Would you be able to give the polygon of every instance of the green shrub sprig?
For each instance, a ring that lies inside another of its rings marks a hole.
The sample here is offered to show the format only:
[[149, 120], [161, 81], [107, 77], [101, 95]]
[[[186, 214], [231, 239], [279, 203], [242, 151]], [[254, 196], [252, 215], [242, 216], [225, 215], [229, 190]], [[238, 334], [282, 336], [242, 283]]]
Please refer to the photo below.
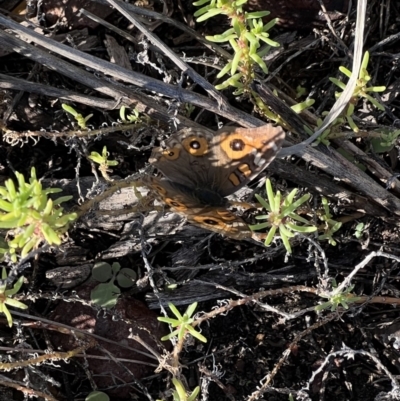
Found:
[[171, 303], [167, 303], [170, 309], [176, 318], [164, 317], [158, 317], [158, 320], [169, 324], [173, 327], [177, 327], [177, 329], [162, 338], [161, 340], [165, 341], [173, 337], [178, 336], [178, 340], [182, 341], [187, 333], [189, 333], [194, 337], [203, 342], [207, 342], [207, 339], [195, 329], [192, 325], [195, 319], [191, 317], [197, 307], [197, 302], [190, 305], [182, 316], [179, 310]]
[[[25, 277], [21, 276], [14, 285], [12, 289], [6, 290], [7, 285], [6, 281], [3, 285], [0, 285], [0, 313], [4, 313], [7, 319], [9, 327], [12, 327], [13, 321], [12, 316], [10, 312], [7, 307], [7, 305], [17, 308], [22, 309], [26, 309], [29, 307], [18, 300], [12, 299], [13, 295], [17, 294], [21, 287], [23, 283], [24, 278]], [[2, 273], [2, 280], [7, 280], [7, 275], [6, 270], [3, 266]]]
[[36, 249], [41, 243], [45, 242], [50, 245], [60, 245], [62, 241], [62, 237], [67, 231], [71, 222], [77, 218], [77, 213], [72, 213], [64, 214], [64, 211], [60, 204], [72, 198], [71, 196], [65, 196], [52, 200], [48, 195], [61, 192], [63, 190], [56, 188], [51, 188], [43, 189], [41, 182], [37, 179], [35, 168], [32, 168], [29, 182], [26, 182], [24, 176], [16, 171], [17, 187], [12, 179], [8, 179], [5, 183], [5, 186], [0, 186], [0, 229], [8, 229], [7, 238], [13, 238], [5, 241], [8, 247], [7, 252], [13, 262], [17, 261], [18, 257], [24, 258], [32, 249]]
[[[235, 52], [232, 58], [219, 73], [216, 77], [221, 78], [229, 73], [230, 77], [220, 84], [215, 87], [220, 90], [232, 86], [236, 88], [235, 94], [238, 95], [249, 89], [250, 85], [254, 78], [254, 66], [258, 65], [264, 73], [268, 74], [268, 69], [262, 58], [269, 51], [271, 47], [276, 47], [280, 44], [270, 39], [268, 31], [276, 24], [276, 18], [264, 25], [262, 18], [270, 14], [270, 11], [248, 12], [243, 11], [243, 6], [248, 0], [230, 1], [232, 0], [200, 0], [193, 3], [196, 6], [204, 6], [194, 13], [198, 22], [204, 21], [219, 14], [226, 15], [231, 21], [232, 28], [219, 35], [209, 36], [205, 37], [210, 41], [220, 43], [229, 42]], [[262, 43], [268, 45], [263, 49], [260, 48]]]
[[353, 295], [352, 290], [354, 289], [354, 285], [351, 285], [346, 288], [341, 289], [337, 285], [336, 280], [333, 280], [333, 289], [331, 292], [324, 294], [320, 294], [321, 297], [329, 300], [322, 303], [314, 309], [319, 312], [328, 309], [330, 309], [333, 313], [338, 307], [342, 306], [345, 310], [349, 308], [349, 304], [356, 302], [362, 298]]
[[79, 113], [71, 106], [66, 104], [62, 104], [62, 108], [67, 112], [72, 115], [75, 119], [78, 125], [81, 129], [86, 130], [87, 128], [86, 122], [94, 115], [92, 114], [87, 115], [89, 116], [83, 117], [83, 115]]
[[99, 170], [104, 178], [108, 181], [112, 181], [108, 173], [112, 172], [112, 169], [109, 168], [118, 165], [118, 161], [114, 160], [110, 160], [108, 159], [109, 153], [106, 146], [104, 146], [101, 154], [95, 151], [92, 151], [89, 157], [89, 159], [98, 164], [99, 164]]
[[[289, 238], [294, 237], [296, 232], [305, 233], [310, 233], [316, 231], [317, 227], [313, 226], [308, 220], [295, 213], [296, 209], [304, 203], [308, 201], [311, 195], [307, 193], [295, 201], [294, 199], [297, 192], [296, 188], [291, 191], [289, 195], [282, 199], [280, 191], [274, 193], [271, 182], [268, 178], [266, 184], [266, 191], [268, 200], [263, 199], [259, 194], [255, 195], [258, 201], [269, 213], [265, 215], [256, 216], [256, 220], [268, 220], [259, 224], [249, 226], [251, 230], [257, 230], [269, 228], [268, 234], [265, 240], [265, 245], [269, 247], [277, 232], [278, 232], [288, 253], [291, 253], [291, 248]], [[304, 224], [302, 225], [294, 224], [295, 221]]]
[[[355, 107], [360, 99], [363, 98], [367, 99], [371, 104], [379, 110], [384, 111], [385, 107], [369, 94], [372, 93], [382, 92], [387, 88], [384, 86], [367, 86], [372, 77], [368, 74], [367, 68], [369, 61], [369, 52], [367, 51], [364, 55], [355, 89], [351, 100], [347, 106], [345, 113], [345, 118], [353, 131], [358, 132], [359, 130], [352, 117], [354, 113]], [[328, 79], [343, 90], [346, 88], [346, 84], [335, 78], [331, 77]], [[350, 79], [352, 72], [344, 66], [340, 66], [338, 69]], [[339, 97], [341, 93], [337, 92], [335, 97]]]

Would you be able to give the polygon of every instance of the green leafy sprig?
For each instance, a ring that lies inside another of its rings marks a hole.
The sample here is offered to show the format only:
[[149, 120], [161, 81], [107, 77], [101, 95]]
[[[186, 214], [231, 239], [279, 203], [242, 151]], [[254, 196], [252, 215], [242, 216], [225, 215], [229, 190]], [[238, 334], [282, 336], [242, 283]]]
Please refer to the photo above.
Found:
[[[268, 72], [268, 68], [262, 58], [267, 54], [271, 47], [276, 47], [280, 44], [270, 39], [268, 31], [276, 24], [276, 18], [264, 25], [262, 18], [270, 14], [270, 11], [248, 12], [243, 11], [243, 6], [248, 0], [240, 0], [236, 1], [226, 0], [200, 0], [193, 3], [196, 6], [203, 6], [194, 15], [199, 23], [220, 14], [225, 15], [230, 19], [232, 27], [222, 34], [206, 37], [209, 41], [220, 43], [229, 42], [235, 52], [232, 58], [219, 73], [216, 77], [221, 78], [229, 73], [230, 77], [220, 84], [215, 88], [221, 90], [231, 86], [236, 88], [235, 94], [238, 95], [249, 89], [250, 85], [254, 78], [254, 66], [257, 64], [266, 75]], [[267, 46], [261, 49], [262, 42]]]
[[33, 249], [36, 249], [43, 241], [51, 245], [60, 245], [62, 241], [62, 237], [69, 228], [69, 224], [77, 218], [77, 213], [72, 213], [64, 214], [64, 211], [60, 204], [72, 198], [71, 196], [65, 196], [52, 200], [48, 195], [61, 192], [61, 189], [55, 188], [51, 188], [43, 189], [41, 182], [37, 180], [35, 168], [32, 168], [29, 182], [26, 182], [24, 176], [16, 171], [17, 187], [12, 179], [6, 180], [4, 187], [0, 185], [0, 229], [10, 229], [6, 237], [13, 237], [11, 241], [6, 241], [9, 253], [13, 262], [17, 262], [17, 255], [23, 258]]
[[177, 327], [177, 329], [162, 338], [161, 340], [165, 341], [176, 336], [182, 341], [187, 333], [189, 333], [194, 337], [203, 342], [207, 342], [207, 339], [192, 326], [194, 319], [192, 316], [197, 307], [197, 302], [190, 305], [182, 316], [179, 310], [171, 303], [167, 303], [170, 309], [176, 318], [164, 317], [158, 317], [158, 320], [169, 324], [173, 327]]
[[89, 116], [83, 117], [83, 115], [79, 113], [71, 106], [66, 104], [62, 104], [62, 108], [67, 112], [72, 115], [75, 119], [78, 125], [81, 129], [86, 130], [87, 128], [86, 122], [94, 115], [92, 114], [87, 115]]
[[345, 309], [349, 309], [349, 304], [356, 302], [362, 298], [355, 296], [350, 292], [354, 289], [354, 284], [342, 290], [339, 290], [340, 287], [337, 286], [336, 280], [333, 280], [333, 289], [331, 292], [324, 294], [320, 294], [321, 297], [329, 300], [322, 303], [315, 308], [316, 311], [321, 311], [326, 309], [330, 309], [333, 313], [337, 308], [341, 306]]
[[98, 164], [99, 164], [99, 169], [103, 177], [108, 181], [112, 181], [108, 174], [109, 173], [113, 171], [109, 168], [118, 165], [118, 161], [114, 160], [110, 160], [108, 159], [109, 153], [106, 146], [104, 146], [102, 150], [102, 155], [95, 151], [92, 151], [89, 157], [89, 159]]
[[[274, 193], [271, 182], [268, 178], [266, 184], [266, 191], [268, 200], [263, 199], [259, 194], [255, 195], [258, 201], [269, 213], [264, 215], [255, 216], [257, 220], [268, 220], [259, 224], [249, 226], [251, 230], [260, 230], [265, 228], [269, 228], [268, 234], [265, 240], [265, 245], [269, 246], [276, 235], [278, 233], [288, 253], [292, 252], [289, 239], [295, 236], [295, 232], [304, 233], [310, 233], [316, 231], [317, 227], [311, 225], [309, 221], [295, 213], [296, 209], [304, 203], [308, 201], [311, 195], [307, 193], [295, 201], [294, 199], [297, 192], [296, 188], [291, 191], [283, 200], [280, 191]], [[296, 222], [302, 223], [303, 225], [294, 224]]]
[[[28, 306], [19, 301], [11, 298], [18, 293], [23, 283], [24, 278], [25, 277], [21, 276], [14, 285], [12, 289], [6, 290], [7, 285], [6, 281], [3, 285], [0, 285], [0, 313], [4, 313], [7, 319], [9, 327], [12, 327], [13, 321], [11, 313], [8, 309], [7, 305], [17, 308], [22, 309], [27, 309]], [[3, 266], [2, 273], [2, 280], [7, 280], [7, 275], [6, 270]]]
[[[387, 88], [384, 86], [368, 86], [371, 77], [367, 70], [367, 68], [369, 61], [369, 52], [367, 51], [364, 55], [361, 66], [358, 79], [353, 94], [352, 98], [347, 107], [344, 116], [353, 131], [358, 132], [359, 130], [352, 117], [354, 113], [355, 107], [360, 99], [363, 98], [367, 99], [371, 104], [379, 110], [383, 111], [385, 110], [384, 106], [375, 99], [370, 93], [375, 93], [382, 92]], [[328, 79], [343, 90], [346, 88], [346, 84], [340, 80], [331, 77]], [[350, 79], [352, 73], [350, 70], [343, 66], [339, 66], [339, 70]], [[342, 93], [337, 92], [335, 96], [339, 97]]]

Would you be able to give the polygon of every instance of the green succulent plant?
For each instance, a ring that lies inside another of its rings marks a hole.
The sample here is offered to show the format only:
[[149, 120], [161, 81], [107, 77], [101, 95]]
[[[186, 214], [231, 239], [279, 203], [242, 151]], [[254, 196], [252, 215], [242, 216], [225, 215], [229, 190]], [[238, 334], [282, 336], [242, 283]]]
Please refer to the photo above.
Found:
[[[24, 278], [25, 277], [21, 276], [14, 285], [12, 289], [7, 290], [7, 285], [6, 281], [3, 285], [0, 285], [0, 313], [4, 313], [7, 319], [9, 327], [12, 327], [13, 321], [11, 313], [8, 309], [7, 305], [10, 306], [21, 309], [27, 309], [28, 306], [19, 301], [11, 298], [18, 293], [23, 283]], [[6, 280], [8, 276], [5, 267], [2, 270], [2, 280]]]
[[7, 238], [13, 238], [6, 241], [8, 248], [7, 252], [14, 263], [20, 257], [25, 257], [32, 249], [36, 249], [40, 244], [44, 242], [50, 245], [60, 245], [62, 241], [62, 237], [67, 231], [71, 222], [77, 218], [77, 213], [69, 213], [65, 214], [63, 209], [60, 205], [64, 202], [72, 198], [71, 196], [60, 197], [54, 200], [49, 197], [50, 194], [58, 193], [63, 190], [56, 188], [49, 188], [45, 189], [37, 178], [35, 168], [32, 168], [29, 182], [26, 182], [24, 176], [16, 171], [17, 187], [12, 179], [7, 179], [4, 186], [0, 186], [0, 229], [8, 229]]
[[100, 261], [95, 264], [92, 270], [92, 277], [101, 283], [94, 288], [91, 292], [91, 300], [96, 305], [105, 308], [111, 308], [115, 306], [121, 293], [120, 288], [113, 283], [117, 281], [118, 285], [123, 288], [128, 288], [133, 286], [137, 279], [137, 275], [134, 270], [127, 268], [121, 269], [120, 263], [115, 262], [111, 265], [106, 262]]
[[[268, 212], [268, 214], [256, 216], [256, 220], [266, 220], [265, 222], [249, 226], [251, 230], [258, 230], [270, 228], [265, 240], [265, 245], [269, 246], [278, 232], [288, 253], [291, 253], [291, 248], [289, 238], [294, 237], [296, 232], [303, 233], [310, 233], [316, 231], [317, 227], [311, 225], [309, 221], [295, 213], [296, 209], [304, 203], [307, 202], [311, 195], [306, 194], [296, 201], [294, 199], [298, 189], [294, 189], [283, 200], [280, 191], [274, 193], [271, 182], [268, 178], [266, 181], [266, 191], [268, 200], [263, 199], [259, 194], [255, 195], [258, 201]], [[301, 225], [295, 224], [295, 222], [303, 223]]]
[[177, 329], [162, 338], [161, 340], [165, 341], [173, 337], [177, 336], [179, 340], [183, 340], [183, 339], [188, 332], [194, 337], [203, 342], [207, 342], [207, 339], [195, 329], [192, 325], [195, 319], [191, 317], [197, 307], [197, 302], [195, 302], [188, 306], [188, 307], [183, 316], [176, 307], [171, 303], [167, 303], [170, 309], [176, 318], [164, 317], [158, 317], [158, 320], [169, 324], [173, 327], [177, 327]]

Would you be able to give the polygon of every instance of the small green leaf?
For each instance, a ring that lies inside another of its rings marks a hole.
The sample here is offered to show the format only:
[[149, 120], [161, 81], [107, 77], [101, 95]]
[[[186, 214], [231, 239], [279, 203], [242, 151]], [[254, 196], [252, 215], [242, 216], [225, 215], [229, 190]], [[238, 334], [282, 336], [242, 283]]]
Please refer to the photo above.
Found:
[[195, 18], [196, 17], [202, 15], [207, 12], [207, 11], [212, 9], [215, 8], [214, 5], [210, 4], [198, 10], [193, 14]]
[[234, 79], [234, 74], [235, 74], [238, 68], [238, 66], [240, 62], [242, 57], [242, 52], [240, 51], [236, 51], [233, 59], [232, 62], [230, 74], [232, 75], [231, 81], [233, 77]]
[[193, 391], [191, 395], [189, 397], [187, 401], [196, 401], [197, 399], [197, 397], [200, 392], [200, 388], [198, 385]]
[[196, 6], [202, 6], [202, 5], [207, 3], [211, 0], [200, 0], [193, 2], [193, 5]]
[[179, 400], [179, 401], [183, 401], [187, 400], [186, 393], [186, 391], [181, 381], [174, 377], [173, 376], [172, 381], [178, 394]]
[[272, 47], [279, 47], [280, 45], [279, 43], [272, 40], [267, 36], [265, 35], [258, 35], [258, 38], [264, 42], [268, 45]]
[[13, 206], [12, 203], [6, 201], [2, 199], [0, 199], [0, 209], [1, 209], [6, 212], [11, 212], [13, 210]]
[[299, 232], [302, 233], [311, 233], [316, 231], [317, 229], [317, 227], [313, 226], [301, 226], [295, 225], [291, 223], [286, 223], [286, 226], [292, 230], [293, 231]]
[[112, 271], [114, 276], [119, 272], [121, 267], [120, 263], [116, 262], [114, 262], [111, 267], [112, 267]]
[[268, 234], [265, 240], [264, 245], [269, 246], [273, 240], [275, 236], [277, 229], [277, 227], [276, 226], [272, 226], [268, 233]]
[[367, 88], [366, 91], [371, 91], [376, 93], [378, 92], [382, 92], [386, 90], [386, 86], [375, 86], [371, 88]]
[[92, 391], [85, 399], [85, 401], [109, 401], [110, 399], [108, 395], [100, 391]]
[[[72, 199], [74, 197], [72, 196], [63, 196], [58, 198], [54, 200], [53, 201], [53, 206], [57, 206]], [[57, 191], [55, 192], [60, 192], [58, 191]], [[55, 187], [54, 189], [56, 189]], [[53, 193], [55, 193], [54, 191]]]
[[30, 239], [23, 247], [21, 251], [21, 258], [25, 258], [28, 254], [34, 247], [36, 245], [41, 241], [34, 237], [35, 238]]
[[117, 166], [119, 164], [118, 161], [114, 160], [107, 160], [107, 166], [111, 167], [113, 166]]
[[310, 221], [294, 213], [292, 213], [288, 216], [292, 219], [307, 225], [311, 224]]
[[102, 164], [104, 161], [103, 157], [97, 152], [94, 152], [94, 151], [87, 157], [91, 160], [95, 162], [95, 163]]
[[369, 62], [369, 53], [370, 52], [366, 51], [363, 58], [361, 65], [360, 70], [366, 70]]
[[[263, 208], [270, 212], [271, 212], [271, 208], [269, 203], [259, 195], [257, 194], [255, 194], [255, 196], [257, 200]], [[267, 215], [262, 215], [264, 216], [256, 216], [256, 219], [260, 219], [268, 217]]]
[[197, 331], [196, 332], [195, 328], [189, 325], [188, 324], [187, 329], [192, 336], [196, 338], [200, 341], [206, 343], [207, 343], [207, 338]]
[[288, 216], [290, 214], [300, 206], [309, 200], [311, 196], [311, 194], [304, 194], [303, 196], [286, 208], [285, 209], [283, 214], [284, 216]]
[[[7, 273], [5, 268], [3, 266], [2, 271], [2, 280], [5, 280], [7, 277]], [[4, 293], [4, 292], [6, 288], [6, 284], [4, 284], [0, 286], [0, 294]]]
[[258, 64], [265, 74], [268, 74], [268, 69], [264, 61], [256, 54], [251, 54], [250, 57]]
[[[24, 277], [22, 276], [21, 276], [14, 285], [12, 289], [8, 290], [5, 291], [5, 295], [8, 296], [12, 296], [16, 294], [20, 289], [24, 281]], [[6, 278], [5, 276], [4, 280]]]
[[66, 104], [63, 104], [61, 105], [64, 110], [69, 113], [73, 116], [76, 117], [78, 114], [76, 110], [72, 107]]
[[11, 314], [8, 309], [6, 305], [4, 304], [0, 304], [2, 309], [0, 312], [3, 312], [5, 314], [8, 324], [9, 327], [12, 327], [13, 321]]
[[42, 224], [41, 231], [43, 234], [47, 242], [51, 245], [55, 244], [56, 245], [61, 245], [61, 239], [57, 233], [47, 224], [43, 223], [45, 224]]
[[292, 253], [292, 249], [291, 248], [290, 243], [286, 235], [285, 235], [281, 232], [280, 231], [282, 241], [285, 247], [286, 251], [290, 254]]
[[351, 74], [352, 75], [350, 70], [349, 70], [345, 67], [344, 66], [340, 66], [339, 69], [339, 71], [346, 75], [349, 78], [351, 78]]
[[266, 184], [266, 190], [269, 204], [270, 210], [271, 212], [275, 212], [278, 210], [279, 206], [276, 201], [274, 192], [273, 192], [271, 180], [267, 179]]
[[17, 308], [22, 309], [24, 310], [28, 308], [28, 306], [21, 302], [17, 300], [11, 298], [7, 298], [9, 299], [6, 299], [5, 303], [10, 306]]
[[92, 269], [92, 277], [96, 280], [100, 282], [105, 282], [112, 278], [112, 269], [110, 264], [106, 262], [100, 261], [96, 262]]
[[101, 307], [109, 309], [115, 306], [118, 300], [118, 296], [120, 295], [120, 289], [112, 283], [102, 283], [97, 286], [91, 291], [91, 299], [94, 304]]
[[[197, 22], [202, 22], [210, 18], [223, 13], [223, 10], [221, 9], [213, 8], [208, 11], [203, 15], [197, 18]], [[196, 12], [195, 15], [196, 17]]]
[[346, 88], [346, 85], [342, 82], [335, 78], [331, 77], [328, 79], [333, 83], [339, 87], [343, 90]]
[[[266, 222], [262, 223], [253, 225], [249, 225], [249, 228], [254, 231], [257, 230], [261, 230], [268, 227], [271, 227], [271, 223], [269, 222]], [[260, 216], [256, 216], [256, 218], [258, 217]]]
[[17, 194], [14, 182], [10, 179], [9, 179], [4, 182], [5, 186], [9, 194], [10, 200], [11, 201], [12, 201], [16, 198]]
[[315, 102], [315, 100], [311, 98], [309, 98], [302, 102], [295, 105], [291, 106], [292, 109], [295, 113], [300, 114], [300, 113], [308, 108], [310, 108]]
[[183, 316], [181, 315], [179, 311], [173, 303], [169, 302], [168, 305], [173, 314], [180, 320], [182, 321], [183, 320]]
[[219, 35], [210, 36], [206, 36], [206, 40], [207, 39], [213, 42], [225, 42], [230, 40], [231, 39], [237, 38], [237, 36], [233, 28], [231, 28]]
[[261, 18], [270, 14], [270, 11], [259, 11], [255, 12], [250, 12], [245, 14], [246, 19], [252, 19]]
[[288, 238], [292, 238], [296, 235], [290, 231], [284, 224], [280, 224], [279, 227], [279, 231], [281, 235], [285, 235]]
[[43, 211], [42, 210], [42, 215], [45, 216], [49, 216], [51, 214], [53, 207], [53, 203], [52, 199], [48, 199], [47, 203]]
[[[280, 19], [277, 18], [273, 19], [263, 26], [263, 31], [265, 32], [269, 31], [272, 27], [274, 27], [279, 20]], [[279, 46], [279, 43], [277, 43], [277, 46]]]
[[[174, 330], [174, 331], [165, 336], [164, 335], [161, 339], [161, 341], [166, 341], [177, 336], [179, 332], [179, 330]], [[160, 320], [160, 318], [157, 319], [161, 321], [163, 320]]]
[[220, 78], [227, 74], [232, 67], [232, 63], [230, 62], [217, 74], [217, 78]]
[[123, 288], [128, 288], [133, 286], [137, 279], [137, 275], [135, 271], [131, 269], [127, 268], [122, 268], [116, 278], [119, 286]]
[[386, 110], [384, 109], [386, 108], [375, 99], [371, 96], [369, 95], [365, 95], [365, 99], [366, 98], [378, 109], [382, 111]]
[[198, 305], [198, 304], [199, 303], [195, 302], [191, 304], [190, 304], [187, 309], [185, 313], [187, 316], [191, 317], [196, 309]]

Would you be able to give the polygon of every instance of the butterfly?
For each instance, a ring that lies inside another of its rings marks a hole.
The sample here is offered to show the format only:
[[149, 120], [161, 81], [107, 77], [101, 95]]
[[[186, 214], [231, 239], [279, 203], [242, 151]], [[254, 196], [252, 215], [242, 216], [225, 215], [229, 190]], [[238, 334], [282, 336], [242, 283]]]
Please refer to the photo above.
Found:
[[269, 124], [260, 127], [248, 129], [236, 127], [225, 127], [215, 133], [206, 130], [195, 128], [186, 128], [170, 136], [165, 142], [165, 146], [153, 148], [149, 162], [162, 173], [163, 177], [145, 177], [144, 182], [155, 194], [157, 198], [170, 207], [172, 211], [185, 216], [190, 223], [235, 239], [252, 238], [252, 233], [247, 224], [243, 220], [228, 209], [229, 203], [225, 197], [229, 196], [247, 184], [269, 165], [281, 149], [285, 134], [282, 128]]

